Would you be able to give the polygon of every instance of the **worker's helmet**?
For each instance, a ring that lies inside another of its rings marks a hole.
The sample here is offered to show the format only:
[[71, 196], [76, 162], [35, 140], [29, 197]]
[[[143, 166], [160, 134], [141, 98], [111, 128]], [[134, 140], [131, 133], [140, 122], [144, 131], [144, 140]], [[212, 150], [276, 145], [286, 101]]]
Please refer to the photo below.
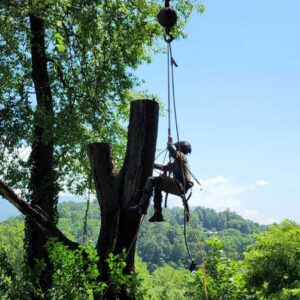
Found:
[[178, 141], [180, 142], [176, 142], [174, 145], [176, 148], [176, 150], [180, 151], [185, 154], [191, 153], [192, 151], [191, 144], [189, 142], [185, 141]]

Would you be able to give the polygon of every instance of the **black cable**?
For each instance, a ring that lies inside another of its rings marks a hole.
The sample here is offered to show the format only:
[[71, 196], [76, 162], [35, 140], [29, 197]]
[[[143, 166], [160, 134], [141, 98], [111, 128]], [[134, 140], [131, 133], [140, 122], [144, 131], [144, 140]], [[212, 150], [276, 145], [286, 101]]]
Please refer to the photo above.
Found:
[[189, 257], [191, 262], [193, 262], [193, 261], [189, 248], [187, 241], [186, 228], [186, 213], [184, 209], [184, 238], [186, 247], [188, 254]]
[[172, 54], [172, 50], [171, 43], [168, 43], [169, 47], [169, 54], [171, 58], [171, 63], [170, 61], [171, 66], [171, 70], [172, 88], [173, 104], [174, 114], [175, 122], [177, 137], [177, 142], [179, 142], [179, 133], [178, 124], [177, 113], [176, 106], [175, 91], [175, 87], [174, 70], [174, 62], [175, 62]]
[[[171, 43], [168, 43], [168, 51], [169, 55], [167, 56], [171, 58], [170, 65], [171, 63], [171, 80], [172, 88], [173, 104], [174, 112], [175, 124], [177, 139], [179, 151], [181, 152], [180, 145], [178, 122], [176, 105], [175, 90], [174, 68], [174, 65], [177, 66], [173, 57]], [[186, 224], [188, 220], [188, 218], [187, 220], [189, 214], [187, 200], [185, 199], [185, 195], [182, 195], [182, 198], [184, 206], [184, 235], [185, 243], [189, 258], [190, 258], [191, 264], [190, 269], [195, 265], [194, 261], [192, 258], [189, 247], [187, 242], [186, 229]], [[184, 175], [185, 173], [184, 174], [183, 162], [181, 158], [180, 157], [180, 162], [181, 170], [183, 177], [183, 185], [184, 193], [186, 190], [186, 179]], [[187, 213], [188, 215], [185, 214]]]
[[[171, 116], [170, 118], [171, 110], [171, 101], [170, 84], [170, 53], [168, 48], [167, 57], [167, 73], [168, 91], [168, 138], [171, 137]], [[170, 43], [168, 43], [168, 47], [170, 47]]]

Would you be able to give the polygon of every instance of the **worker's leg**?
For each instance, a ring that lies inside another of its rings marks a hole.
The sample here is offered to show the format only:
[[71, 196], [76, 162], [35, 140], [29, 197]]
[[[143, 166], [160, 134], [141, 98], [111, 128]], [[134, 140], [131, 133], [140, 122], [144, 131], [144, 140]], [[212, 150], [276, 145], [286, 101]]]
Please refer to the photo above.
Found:
[[162, 182], [162, 190], [167, 193], [174, 194], [172, 195], [180, 196], [182, 200], [187, 218], [187, 221], [189, 221], [189, 209], [187, 201], [185, 195], [185, 191], [180, 183], [176, 180], [172, 178], [166, 177]]
[[162, 213], [162, 182], [163, 178], [162, 177], [158, 177], [156, 183], [154, 193], [154, 215], [148, 220], [151, 222], [160, 222], [164, 221]]
[[158, 180], [157, 181], [155, 186], [154, 205], [154, 215], [148, 220], [151, 222], [160, 222], [164, 221], [162, 213], [162, 191], [175, 195], [182, 197], [184, 194], [184, 192], [181, 186], [175, 179], [165, 176], [161, 176], [156, 179]]
[[173, 195], [180, 196], [184, 193], [184, 192], [180, 184], [173, 178], [168, 177], [164, 176], [161, 179], [161, 190], [167, 193], [169, 193]]
[[136, 210], [141, 214], [147, 214], [147, 210], [150, 203], [150, 197], [151, 199], [153, 189], [156, 184], [158, 177], [149, 177], [147, 180], [146, 184], [143, 189], [143, 193], [139, 204], [130, 208], [130, 210]]

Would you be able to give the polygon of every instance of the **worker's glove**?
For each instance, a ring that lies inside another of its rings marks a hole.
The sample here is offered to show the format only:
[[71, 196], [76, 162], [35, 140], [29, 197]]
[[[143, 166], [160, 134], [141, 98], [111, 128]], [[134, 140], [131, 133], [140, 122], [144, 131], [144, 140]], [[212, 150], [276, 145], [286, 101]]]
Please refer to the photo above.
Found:
[[172, 146], [173, 142], [172, 136], [171, 138], [169, 135], [167, 145], [170, 146]]

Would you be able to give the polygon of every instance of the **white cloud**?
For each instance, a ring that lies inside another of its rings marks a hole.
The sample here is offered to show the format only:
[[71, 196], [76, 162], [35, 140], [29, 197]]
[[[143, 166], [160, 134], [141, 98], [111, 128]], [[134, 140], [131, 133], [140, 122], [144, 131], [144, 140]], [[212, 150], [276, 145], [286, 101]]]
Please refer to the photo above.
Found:
[[[215, 177], [203, 180], [199, 180], [203, 188], [202, 192], [199, 185], [196, 182], [193, 188], [193, 193], [188, 205], [192, 207], [201, 206], [214, 209], [217, 211], [222, 211], [229, 209], [236, 212], [245, 218], [261, 223], [266, 224], [274, 223], [275, 219], [260, 213], [258, 207], [253, 209], [248, 207], [248, 197], [254, 190], [267, 185], [271, 182], [264, 179], [260, 179], [253, 183], [243, 186], [235, 184], [231, 179], [220, 176]], [[168, 201], [168, 206], [171, 207], [177, 206], [182, 207], [182, 202], [180, 198], [169, 194]]]
[[270, 181], [264, 179], [260, 179], [256, 181], [255, 185], [261, 187], [266, 186], [270, 184]]
[[222, 176], [218, 176], [214, 178], [212, 178], [210, 179], [205, 181], [206, 185], [207, 183], [213, 185], [222, 184], [228, 181]]
[[[216, 177], [204, 180], [200, 180], [203, 188], [202, 192], [200, 187], [196, 182], [193, 189], [193, 193], [191, 198], [189, 201], [190, 206], [202, 206], [212, 208], [218, 211], [222, 211], [228, 208], [235, 211], [239, 210], [240, 206], [240, 201], [239, 196], [249, 188], [234, 185], [227, 179], [222, 176], [216, 176]], [[171, 207], [176, 206], [181, 206], [181, 199], [174, 196], [170, 196], [169, 204]]]

